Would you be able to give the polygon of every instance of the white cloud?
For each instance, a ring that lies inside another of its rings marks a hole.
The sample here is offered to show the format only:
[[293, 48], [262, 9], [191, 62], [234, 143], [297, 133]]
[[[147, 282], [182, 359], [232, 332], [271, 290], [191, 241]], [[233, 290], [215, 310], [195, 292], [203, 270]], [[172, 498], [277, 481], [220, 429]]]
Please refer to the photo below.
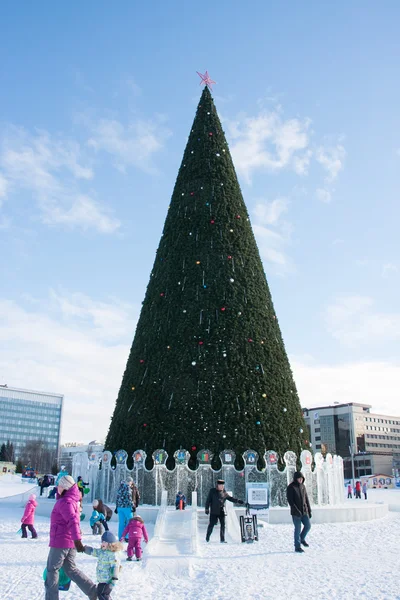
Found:
[[253, 229], [260, 252], [261, 257], [268, 262], [273, 264], [279, 273], [284, 273], [290, 270], [290, 262], [286, 254], [286, 248], [291, 239], [292, 227], [287, 221], [281, 221], [281, 216], [288, 211], [289, 202], [287, 198], [278, 198], [270, 202], [258, 200], [252, 212], [254, 216]]
[[115, 119], [102, 119], [95, 123], [86, 122], [92, 135], [88, 141], [88, 146], [98, 152], [102, 151], [114, 156], [114, 166], [124, 172], [127, 166], [134, 166], [148, 173], [155, 173], [156, 169], [152, 162], [153, 155], [162, 149], [171, 132], [163, 124], [164, 118], [160, 116], [153, 120], [138, 120], [132, 123], [125, 124]]
[[313, 153], [311, 150], [307, 150], [304, 154], [299, 156], [297, 155], [293, 157], [293, 167], [295, 172], [300, 176], [307, 175], [311, 159]]
[[400, 363], [379, 361], [352, 362], [335, 365], [319, 364], [315, 361], [300, 359], [295, 357], [291, 362], [302, 406], [309, 408], [315, 406], [332, 405], [336, 402], [344, 403], [353, 402], [358, 402], [372, 405], [372, 411], [392, 415], [399, 415], [398, 396], [398, 391], [400, 387]]
[[329, 147], [320, 146], [316, 152], [316, 159], [322, 166], [326, 172], [326, 182], [329, 183], [333, 182], [344, 167], [344, 162], [346, 155], [346, 151], [342, 144], [339, 143], [334, 146], [327, 146]]
[[374, 311], [374, 303], [372, 298], [364, 296], [347, 296], [338, 299], [334, 304], [328, 306], [325, 316], [327, 328], [331, 335], [345, 345], [350, 346], [358, 344], [362, 342], [367, 342], [371, 345], [381, 342], [400, 339], [400, 313], [387, 313]]
[[43, 215], [42, 219], [44, 223], [51, 225], [63, 224], [75, 228], [78, 224], [81, 229], [86, 230], [92, 228], [101, 233], [114, 233], [120, 226], [120, 221], [107, 214], [108, 210], [88, 196], [80, 194], [73, 201], [72, 205], [66, 208], [57, 203], [47, 202], [42, 203], [42, 207]]
[[398, 269], [397, 265], [394, 264], [389, 262], [389, 263], [384, 264], [382, 268], [382, 277], [387, 278], [398, 273]]
[[273, 111], [264, 111], [255, 117], [246, 117], [235, 121], [227, 120], [226, 123], [231, 140], [231, 151], [236, 168], [246, 181], [250, 184], [253, 172], [259, 169], [263, 169], [271, 171], [277, 171], [287, 168], [291, 168], [299, 174], [306, 174], [311, 155], [309, 148], [309, 119], [293, 119], [283, 120], [279, 110]]
[[34, 195], [41, 213], [42, 222], [49, 224], [64, 224], [70, 227], [91, 228], [103, 233], [111, 233], [119, 227], [119, 222], [108, 214], [98, 202], [79, 191], [78, 181], [93, 179], [93, 171], [91, 166], [82, 164], [82, 152], [80, 146], [75, 142], [58, 138], [53, 138], [46, 131], [38, 131], [33, 136], [21, 128], [9, 127], [1, 141], [0, 167], [8, 183], [10, 193], [28, 189]]
[[95, 301], [81, 294], [64, 294], [52, 292], [50, 301], [34, 302], [31, 310], [5, 299], [0, 299], [0, 379], [9, 385], [65, 393], [63, 439], [86, 441], [105, 436], [118, 392], [133, 337], [138, 308], [116, 301]]
[[64, 292], [60, 292], [55, 290], [51, 290], [50, 297], [57, 312], [60, 312], [64, 321], [67, 322], [71, 321], [76, 323], [80, 327], [86, 324], [92, 327], [93, 334], [104, 339], [114, 340], [116, 338], [122, 337], [133, 332], [135, 322], [133, 316], [133, 306], [113, 298], [111, 302], [94, 301], [89, 297], [81, 293], [68, 294]]
[[318, 188], [316, 191], [316, 196], [318, 200], [324, 203], [330, 203], [331, 201], [331, 192], [327, 190], [322, 188]]
[[280, 218], [282, 214], [286, 213], [288, 209], [289, 203], [288, 198], [281, 197], [277, 198], [271, 202], [259, 201], [254, 208], [253, 211], [255, 218], [260, 225], [272, 225], [277, 223]]

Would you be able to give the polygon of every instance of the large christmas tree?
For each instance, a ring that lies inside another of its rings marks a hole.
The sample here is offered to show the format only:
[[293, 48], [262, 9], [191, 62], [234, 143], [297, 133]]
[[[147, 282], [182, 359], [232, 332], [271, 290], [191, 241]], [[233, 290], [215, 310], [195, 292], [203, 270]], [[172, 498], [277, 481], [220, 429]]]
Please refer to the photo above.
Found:
[[239, 453], [251, 447], [261, 454], [271, 448], [282, 455], [287, 450], [298, 452], [308, 444], [306, 430], [296, 388], [258, 250], [224, 133], [209, 88], [204, 87], [178, 175], [117, 401], [105, 447], [113, 451], [122, 448], [129, 452], [142, 447], [148, 454], [158, 448], [165, 448], [171, 456], [180, 446], [190, 451], [193, 457], [203, 447], [215, 452], [230, 448]]

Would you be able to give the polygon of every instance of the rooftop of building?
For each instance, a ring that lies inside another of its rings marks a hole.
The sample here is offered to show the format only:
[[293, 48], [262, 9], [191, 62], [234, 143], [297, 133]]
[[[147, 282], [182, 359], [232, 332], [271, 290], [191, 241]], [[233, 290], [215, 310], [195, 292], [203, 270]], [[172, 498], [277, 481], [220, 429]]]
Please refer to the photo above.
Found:
[[304, 407], [302, 408], [303, 412], [308, 410], [308, 412], [326, 409], [335, 409], [352, 406], [360, 407], [364, 409], [369, 412], [369, 409], [373, 408], [372, 407], [372, 405], [362, 403], [352, 402], [350, 402], [345, 403], [336, 403], [328, 405], [317, 406], [309, 407]]
[[64, 398], [64, 395], [59, 393], [55, 393], [37, 390], [34, 390], [9, 386], [6, 384], [2, 384], [4, 385], [0, 385], [0, 396], [5, 396], [7, 392], [11, 392], [28, 394], [37, 394], [37, 395], [53, 397]]

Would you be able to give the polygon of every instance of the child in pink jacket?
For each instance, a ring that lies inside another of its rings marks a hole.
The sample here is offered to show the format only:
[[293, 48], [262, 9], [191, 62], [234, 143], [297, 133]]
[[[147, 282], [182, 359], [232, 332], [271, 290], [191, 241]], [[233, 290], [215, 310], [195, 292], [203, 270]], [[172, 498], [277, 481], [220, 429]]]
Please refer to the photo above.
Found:
[[148, 535], [144, 523], [143, 519], [138, 515], [134, 516], [136, 517], [131, 518], [124, 530], [119, 541], [123, 541], [126, 535], [129, 535], [127, 552], [128, 556], [127, 560], [132, 562], [134, 553], [136, 556], [136, 560], [140, 562], [142, 554], [141, 543], [142, 537], [144, 537], [145, 542], [148, 543]]
[[27, 527], [32, 535], [32, 539], [37, 538], [37, 533], [34, 527], [34, 519], [36, 507], [37, 507], [36, 496], [35, 494], [31, 494], [27, 503], [25, 509], [23, 516], [21, 520], [22, 526], [21, 525], [22, 531], [22, 538], [27, 538]]

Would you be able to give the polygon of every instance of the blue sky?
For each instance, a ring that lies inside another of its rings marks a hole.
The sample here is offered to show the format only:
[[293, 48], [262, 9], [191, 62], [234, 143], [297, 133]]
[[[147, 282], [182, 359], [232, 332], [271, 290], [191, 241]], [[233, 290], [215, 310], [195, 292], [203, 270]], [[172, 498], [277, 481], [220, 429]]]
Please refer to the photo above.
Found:
[[124, 0], [115, 4], [89, 0], [82, 5], [26, 2], [0, 5], [0, 273], [0, 383], [66, 394], [63, 441], [84, 441], [104, 437], [116, 398], [173, 187], [201, 90], [196, 72], [207, 70], [218, 83], [213, 91], [252, 221], [303, 406], [353, 401], [371, 403], [375, 410], [399, 415], [400, 360], [399, 255], [400, 90], [398, 68], [400, 60], [399, 3], [388, 1], [384, 10], [373, 3], [267, 2], [255, 0], [245, 9], [242, 1], [153, 3], [149, 6]]

